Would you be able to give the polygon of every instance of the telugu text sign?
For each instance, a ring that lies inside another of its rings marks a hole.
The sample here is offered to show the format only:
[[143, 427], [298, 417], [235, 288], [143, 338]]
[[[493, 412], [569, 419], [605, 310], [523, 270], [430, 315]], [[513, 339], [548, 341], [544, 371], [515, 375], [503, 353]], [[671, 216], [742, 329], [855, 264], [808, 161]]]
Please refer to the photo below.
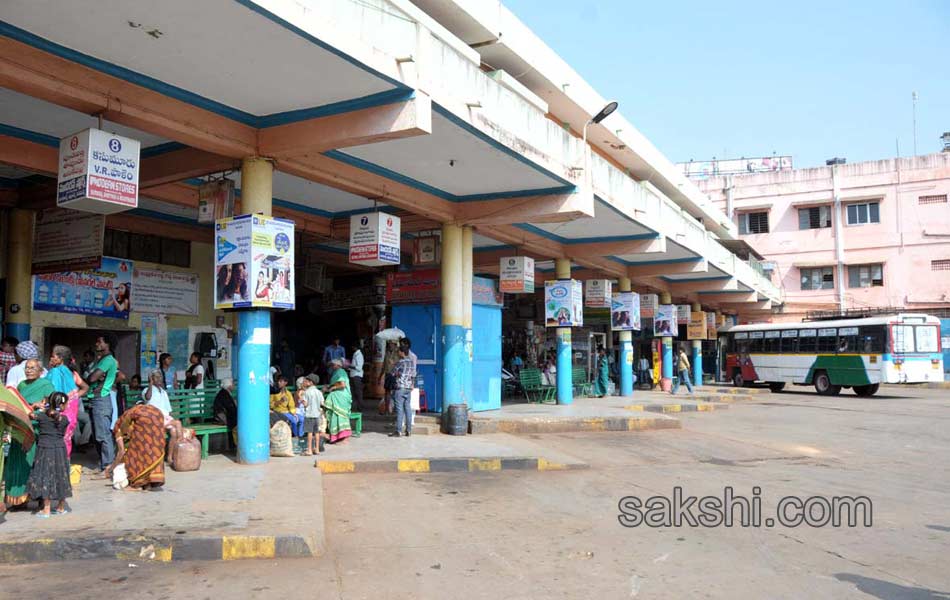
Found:
[[57, 208], [39, 211], [36, 217], [33, 241], [33, 273], [52, 273], [96, 269], [101, 265], [105, 220], [103, 215]]
[[199, 309], [198, 274], [191, 272], [177, 272], [152, 269], [134, 268], [133, 273], [132, 288], [135, 292], [131, 308], [137, 312], [148, 313], [186, 315], [198, 316]]
[[57, 206], [102, 214], [109, 214], [137, 207], [140, 158], [140, 141], [94, 128], [90, 128], [61, 139], [59, 144], [58, 165]]

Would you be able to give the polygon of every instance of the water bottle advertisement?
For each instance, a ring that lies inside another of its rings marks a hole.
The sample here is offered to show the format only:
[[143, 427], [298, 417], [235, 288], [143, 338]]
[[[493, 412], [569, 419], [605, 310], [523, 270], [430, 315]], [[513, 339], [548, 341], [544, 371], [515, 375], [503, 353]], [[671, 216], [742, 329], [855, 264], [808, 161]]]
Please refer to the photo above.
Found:
[[107, 257], [103, 257], [101, 267], [94, 270], [41, 274], [33, 276], [33, 310], [93, 315], [122, 319], [128, 319], [131, 303], [133, 262], [129, 260]]

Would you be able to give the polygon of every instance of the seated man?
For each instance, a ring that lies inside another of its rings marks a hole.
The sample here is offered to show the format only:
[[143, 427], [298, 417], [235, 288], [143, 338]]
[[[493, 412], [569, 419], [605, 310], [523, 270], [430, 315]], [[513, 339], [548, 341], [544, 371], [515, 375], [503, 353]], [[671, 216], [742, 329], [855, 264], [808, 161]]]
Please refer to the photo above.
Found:
[[[171, 450], [175, 448], [176, 441], [183, 436], [182, 423], [178, 420], [173, 418], [171, 414], [171, 407], [168, 395], [164, 385], [164, 378], [161, 370], [155, 369], [148, 376], [149, 385], [143, 395], [145, 403], [158, 408], [161, 412], [164, 419], [164, 426], [170, 435], [167, 448]], [[173, 452], [168, 451], [165, 458], [171, 463], [173, 457]]]
[[271, 411], [280, 415], [290, 426], [294, 436], [300, 438], [303, 434], [303, 425], [304, 419], [302, 415], [298, 416], [296, 403], [292, 393], [287, 389], [288, 381], [287, 377], [282, 374], [277, 377], [277, 393], [270, 395], [270, 405]]
[[228, 444], [229, 448], [233, 448], [234, 444], [232, 438], [233, 432], [237, 425], [237, 406], [232, 394], [234, 390], [233, 380], [229, 379], [223, 379], [221, 387], [213, 402], [213, 408], [214, 420], [219, 423], [227, 426], [228, 430]]

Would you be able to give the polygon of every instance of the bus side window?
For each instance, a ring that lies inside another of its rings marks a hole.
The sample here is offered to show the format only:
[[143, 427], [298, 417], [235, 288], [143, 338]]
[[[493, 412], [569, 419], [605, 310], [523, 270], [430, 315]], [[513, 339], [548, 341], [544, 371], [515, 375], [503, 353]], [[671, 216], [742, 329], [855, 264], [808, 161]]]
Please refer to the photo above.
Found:
[[864, 326], [860, 328], [858, 352], [866, 354], [881, 354], [885, 353], [885, 337], [886, 327], [883, 325], [875, 325], [871, 326]]
[[819, 329], [818, 334], [818, 352], [825, 353], [834, 353], [838, 349], [837, 338], [837, 333], [835, 329]]
[[798, 353], [813, 353], [817, 351], [817, 339], [815, 330], [802, 330], [800, 332]]

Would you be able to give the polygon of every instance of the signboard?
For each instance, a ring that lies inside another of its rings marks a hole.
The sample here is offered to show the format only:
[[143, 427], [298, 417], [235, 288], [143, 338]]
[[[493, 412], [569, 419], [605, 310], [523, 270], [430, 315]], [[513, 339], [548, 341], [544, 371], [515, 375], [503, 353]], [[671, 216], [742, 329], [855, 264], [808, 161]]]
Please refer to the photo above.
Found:
[[640, 303], [640, 295], [634, 292], [619, 292], [612, 295], [611, 318], [611, 326], [613, 331], [628, 331], [641, 329]]
[[371, 285], [337, 291], [328, 292], [323, 295], [322, 308], [323, 312], [328, 312], [358, 308], [366, 306], [384, 305], [386, 301], [386, 291], [384, 286]]
[[62, 138], [59, 146], [58, 167], [57, 206], [102, 214], [110, 214], [136, 208], [138, 204], [140, 141], [93, 128]]
[[108, 257], [103, 257], [101, 267], [95, 270], [79, 271], [35, 275], [33, 283], [33, 310], [91, 315], [123, 319], [127, 319], [129, 314], [132, 290], [131, 281], [133, 263], [127, 260]]
[[692, 179], [704, 179], [719, 175], [769, 172], [791, 170], [793, 166], [792, 156], [772, 156], [768, 157], [761, 157], [704, 161], [690, 161], [686, 163], [677, 163], [685, 176]]
[[244, 215], [216, 221], [215, 229], [215, 309], [255, 307], [293, 309], [295, 305], [294, 278], [294, 223], [288, 220], [258, 215]]
[[716, 313], [710, 311], [705, 313], [706, 317], [707, 337], [706, 339], [714, 340], [717, 339], [717, 332], [718, 326]]
[[654, 318], [656, 314], [656, 310], [659, 303], [658, 294], [642, 294], [640, 297], [640, 309], [642, 318]]
[[140, 337], [140, 367], [139, 371], [144, 384], [147, 385], [147, 378], [149, 373], [158, 367], [158, 363], [159, 349], [163, 347], [159, 345], [159, 316], [155, 314], [147, 314], [141, 316]]
[[421, 236], [413, 239], [413, 265], [417, 266], [436, 265], [441, 264], [441, 255], [440, 238], [435, 236]]
[[654, 337], [676, 337], [676, 305], [668, 304], [670, 305], [657, 305], [656, 314], [654, 318]]
[[234, 181], [226, 179], [202, 183], [198, 189], [199, 198], [198, 211], [198, 223], [213, 223], [220, 219], [233, 216], [235, 188]]
[[191, 272], [176, 272], [153, 269], [135, 268], [133, 272], [132, 287], [136, 292], [131, 306], [136, 312], [166, 314], [191, 315], [195, 316], [199, 315], [198, 292], [198, 274]]
[[54, 208], [37, 212], [33, 240], [32, 273], [52, 273], [93, 269], [99, 268], [101, 263], [105, 225], [104, 215]]
[[500, 290], [504, 293], [535, 293], [535, 266], [533, 258], [521, 256], [519, 257], [504, 257], [500, 259]]
[[691, 305], [686, 304], [684, 305], [676, 305], [677, 324], [682, 325], [688, 325], [691, 320], [690, 316], [691, 310]]
[[690, 321], [687, 326], [687, 340], [703, 340], [707, 338], [707, 324], [706, 313], [703, 311], [697, 311], [691, 313]]
[[423, 269], [421, 270], [403, 271], [392, 273], [387, 273], [386, 302], [394, 304], [429, 303], [441, 302], [441, 271], [437, 269]]
[[401, 231], [400, 218], [386, 213], [376, 212], [351, 216], [350, 225], [350, 235], [349, 262], [369, 266], [400, 265]]
[[585, 281], [585, 306], [593, 308], [611, 308], [611, 300], [612, 282], [609, 280], [594, 279]]
[[582, 282], [577, 280], [559, 280], [545, 282], [545, 322], [547, 327], [562, 327], [583, 326], [583, 289]]
[[499, 306], [503, 306], [503, 298], [501, 293], [497, 290], [495, 280], [481, 277], [473, 277], [472, 292], [472, 303], [478, 305]]

